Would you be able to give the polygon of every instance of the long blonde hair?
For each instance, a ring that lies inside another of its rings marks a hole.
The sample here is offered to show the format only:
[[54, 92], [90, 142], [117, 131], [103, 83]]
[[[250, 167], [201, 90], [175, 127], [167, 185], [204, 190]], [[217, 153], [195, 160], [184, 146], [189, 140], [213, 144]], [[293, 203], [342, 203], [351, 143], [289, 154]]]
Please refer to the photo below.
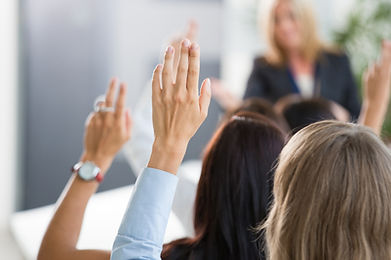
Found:
[[391, 155], [388, 149], [378, 137], [368, 129], [362, 126], [334, 121], [325, 121], [308, 126], [302, 130], [291, 139], [281, 153], [279, 163], [275, 173], [274, 192], [275, 200], [268, 219], [261, 229], [265, 229], [268, 255], [271, 260], [298, 259], [302, 260], [323, 259], [343, 260], [378, 259], [391, 259]]
[[326, 48], [319, 37], [317, 29], [316, 21], [313, 10], [308, 0], [261, 0], [259, 9], [260, 13], [259, 15], [260, 21], [259, 21], [262, 26], [268, 44], [268, 48], [265, 56], [267, 61], [271, 64], [278, 66], [284, 65], [287, 61], [286, 54], [277, 41], [275, 34], [275, 9], [279, 1], [288, 1], [292, 4], [296, 19], [297, 19], [301, 26], [303, 41], [302, 52], [304, 56], [308, 61], [313, 62], [317, 59], [322, 49]]

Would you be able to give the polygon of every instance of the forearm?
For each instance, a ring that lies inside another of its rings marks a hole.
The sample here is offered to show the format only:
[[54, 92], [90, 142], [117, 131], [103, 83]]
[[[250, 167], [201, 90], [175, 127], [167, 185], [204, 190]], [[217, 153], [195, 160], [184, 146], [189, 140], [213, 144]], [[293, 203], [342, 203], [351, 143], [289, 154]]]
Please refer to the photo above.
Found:
[[[99, 183], [96, 181], [85, 181], [81, 179], [75, 174], [69, 180], [60, 197], [57, 203], [57, 208], [45, 234], [40, 249], [38, 258], [39, 260], [52, 259], [96, 259], [96, 255], [102, 256], [102, 259], [108, 259], [110, 254], [109, 252], [97, 251], [92, 250], [88, 251], [77, 250], [76, 247], [79, 237], [86, 208], [89, 200], [99, 187]], [[110, 165], [110, 160], [106, 159], [102, 160], [92, 156], [84, 154], [81, 158], [81, 161], [84, 162], [89, 160], [95, 162], [101, 169], [102, 175], [106, 172]], [[89, 254], [92, 258], [86, 258]]]
[[360, 115], [359, 122], [361, 124], [366, 126], [370, 128], [378, 135], [380, 135], [387, 111], [387, 106], [389, 102], [384, 102], [380, 104], [368, 104], [370, 103], [364, 101]]
[[58, 206], [45, 234], [41, 246], [38, 259], [64, 259], [76, 249], [76, 245], [78, 240], [85, 211], [88, 202], [90, 198], [95, 192], [98, 187], [98, 182], [86, 182], [72, 175], [59, 200]]

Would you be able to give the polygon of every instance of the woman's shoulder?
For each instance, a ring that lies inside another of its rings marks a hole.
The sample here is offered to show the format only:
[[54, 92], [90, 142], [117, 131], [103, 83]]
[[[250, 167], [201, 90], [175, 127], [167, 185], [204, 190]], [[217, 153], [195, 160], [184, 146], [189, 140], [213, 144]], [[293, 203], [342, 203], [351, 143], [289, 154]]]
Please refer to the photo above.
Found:
[[337, 48], [331, 48], [333, 49], [328, 49], [322, 50], [320, 57], [320, 62], [325, 61], [330, 64], [329, 65], [333, 66], [344, 65], [349, 65], [350, 62], [347, 53], [341, 49]]
[[283, 68], [283, 66], [278, 66], [269, 62], [267, 58], [264, 56], [258, 56], [254, 59], [253, 64], [253, 71], [255, 71], [259, 73], [268, 73], [272, 72], [281, 71]]

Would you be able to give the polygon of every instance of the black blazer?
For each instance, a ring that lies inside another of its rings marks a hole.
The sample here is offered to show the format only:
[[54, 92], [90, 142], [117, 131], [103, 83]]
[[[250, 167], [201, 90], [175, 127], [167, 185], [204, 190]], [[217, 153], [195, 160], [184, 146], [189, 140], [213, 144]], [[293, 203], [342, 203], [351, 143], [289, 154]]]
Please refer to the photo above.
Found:
[[[354, 80], [353, 74], [350, 65], [349, 58], [343, 53], [339, 54], [327, 52], [324, 52], [317, 61], [317, 70], [315, 82], [314, 97], [322, 97], [336, 102], [343, 106], [350, 112], [353, 119], [357, 119], [361, 110], [358, 94], [358, 90]], [[290, 94], [297, 93], [295, 85], [286, 66], [280, 67], [273, 66], [268, 63], [264, 57], [255, 59], [253, 69], [248, 82], [244, 98], [255, 97], [259, 97], [264, 98], [274, 103], [280, 98]]]

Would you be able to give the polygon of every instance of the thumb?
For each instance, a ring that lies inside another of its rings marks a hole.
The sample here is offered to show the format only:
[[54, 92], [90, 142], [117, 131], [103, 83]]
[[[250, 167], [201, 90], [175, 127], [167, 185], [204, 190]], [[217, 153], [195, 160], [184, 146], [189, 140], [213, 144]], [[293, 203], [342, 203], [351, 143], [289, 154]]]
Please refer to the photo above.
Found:
[[210, 104], [211, 96], [211, 83], [209, 78], [208, 78], [204, 80], [201, 87], [201, 91], [199, 100], [200, 112], [204, 119], [207, 117], [208, 113], [208, 109]]

